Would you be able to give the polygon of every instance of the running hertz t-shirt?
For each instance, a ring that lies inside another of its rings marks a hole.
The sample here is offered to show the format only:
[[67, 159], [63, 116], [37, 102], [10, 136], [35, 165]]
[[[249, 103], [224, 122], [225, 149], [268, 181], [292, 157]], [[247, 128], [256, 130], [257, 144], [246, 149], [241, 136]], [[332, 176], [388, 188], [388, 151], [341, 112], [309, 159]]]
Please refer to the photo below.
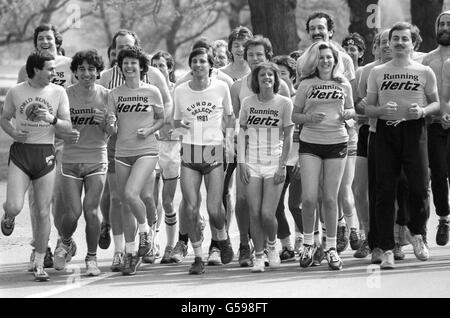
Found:
[[44, 87], [40, 88], [31, 87], [27, 80], [11, 88], [7, 93], [4, 106], [4, 109], [15, 113], [16, 122], [15, 124], [17, 129], [28, 131], [29, 133], [25, 143], [32, 144], [54, 144], [54, 136], [55, 130], [54, 126], [49, 123], [42, 121], [34, 121], [32, 114], [34, 108], [44, 108], [48, 110], [50, 114], [59, 117], [64, 114], [69, 114], [69, 107], [68, 98], [65, 89], [61, 86], [50, 83]]
[[64, 163], [107, 163], [107, 142], [108, 136], [104, 131], [103, 127], [94, 122], [94, 117], [95, 109], [106, 111], [107, 107], [108, 96], [109, 90], [100, 85], [95, 84], [95, 94], [87, 101], [85, 96], [81, 96], [81, 92], [77, 90], [77, 85], [73, 85], [67, 88], [67, 92], [69, 100], [72, 127], [80, 132], [79, 140], [76, 144], [65, 143], [64, 146], [62, 161]]
[[343, 109], [353, 107], [353, 100], [351, 87], [349, 82], [345, 80], [341, 83], [332, 80], [326, 81], [315, 77], [303, 80], [300, 84], [296, 95], [295, 104], [295, 108], [304, 105], [302, 113], [319, 112], [324, 112], [326, 116], [322, 122], [318, 123], [307, 122], [303, 126], [300, 136], [300, 140], [308, 143], [325, 144], [335, 144], [347, 142], [349, 138], [342, 115]]
[[149, 154], [157, 154], [159, 151], [158, 143], [154, 133], [145, 138], [138, 137], [137, 130], [141, 128], [149, 128], [154, 125], [155, 121], [154, 117], [155, 113], [154, 109], [160, 108], [162, 111], [164, 108], [162, 98], [158, 88], [150, 84], [140, 82], [140, 87], [135, 89], [130, 89], [124, 84], [114, 89], [109, 93], [108, 102], [108, 117], [112, 116], [117, 119], [118, 131], [116, 145], [116, 157], [125, 157]]
[[369, 76], [367, 92], [369, 93], [378, 94], [378, 105], [386, 105], [389, 101], [396, 102], [399, 106], [397, 112], [389, 116], [382, 116], [381, 119], [386, 120], [408, 120], [408, 111], [412, 104], [417, 103], [421, 108], [427, 105], [426, 96], [437, 92], [436, 79], [435, 75], [431, 68], [423, 65], [417, 62], [412, 61], [410, 65], [401, 67], [393, 65], [392, 61], [381, 65], [374, 67]]
[[201, 91], [195, 91], [190, 88], [189, 84], [191, 81], [183, 83], [176, 87], [174, 93], [174, 119], [190, 123], [190, 128], [181, 130], [183, 134], [183, 143], [189, 144], [211, 146], [222, 145], [223, 139], [223, 135], [222, 126], [223, 116], [232, 115], [231, 99], [229, 89], [227, 84], [220, 80], [212, 78], [209, 86], [205, 89]]
[[242, 101], [239, 119], [240, 126], [247, 126], [248, 145], [247, 154], [249, 163], [267, 164], [274, 165], [278, 164], [282, 153], [283, 141], [282, 142], [283, 132], [283, 128], [293, 125], [292, 118], [293, 104], [290, 98], [276, 94], [272, 100], [264, 102], [259, 101], [258, 96], [254, 95], [247, 97]]

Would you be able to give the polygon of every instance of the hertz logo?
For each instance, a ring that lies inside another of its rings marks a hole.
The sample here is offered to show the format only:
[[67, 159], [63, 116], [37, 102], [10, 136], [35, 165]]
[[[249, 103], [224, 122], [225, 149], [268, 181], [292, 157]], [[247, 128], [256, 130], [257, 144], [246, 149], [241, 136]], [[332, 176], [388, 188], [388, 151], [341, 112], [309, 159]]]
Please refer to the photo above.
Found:
[[147, 109], [151, 106], [149, 105], [144, 105], [140, 103], [135, 104], [131, 105], [122, 103], [117, 106], [117, 112], [148, 112], [148, 110]]
[[383, 81], [381, 87], [380, 86], [380, 91], [387, 90], [396, 90], [415, 91], [419, 91], [420, 83], [414, 83], [410, 81], [404, 82], [397, 82], [390, 80], [392, 81]]
[[326, 92], [319, 90], [315, 90], [308, 95], [308, 99], [316, 98], [319, 99], [330, 99], [343, 100], [344, 98], [344, 93], [342, 92], [336, 91], [332, 91]]

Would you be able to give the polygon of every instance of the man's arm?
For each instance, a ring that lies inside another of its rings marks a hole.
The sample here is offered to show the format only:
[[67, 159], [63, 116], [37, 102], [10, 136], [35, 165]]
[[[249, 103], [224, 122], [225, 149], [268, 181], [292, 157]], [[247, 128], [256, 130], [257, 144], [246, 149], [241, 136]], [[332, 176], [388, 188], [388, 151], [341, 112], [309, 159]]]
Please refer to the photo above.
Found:
[[163, 100], [165, 117], [164, 123], [169, 123], [172, 117], [173, 113], [173, 103], [167, 83], [162, 73], [156, 67], [149, 66], [149, 69], [147, 73], [152, 82], [151, 84], [155, 85], [159, 90], [161, 94]]

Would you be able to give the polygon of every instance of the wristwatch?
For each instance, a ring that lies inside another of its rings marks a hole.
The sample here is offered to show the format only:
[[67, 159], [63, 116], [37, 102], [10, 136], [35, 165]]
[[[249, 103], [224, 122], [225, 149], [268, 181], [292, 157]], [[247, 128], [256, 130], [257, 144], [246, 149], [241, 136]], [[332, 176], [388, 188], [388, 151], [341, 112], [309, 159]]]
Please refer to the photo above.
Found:
[[54, 125], [56, 124], [58, 120], [56, 116], [54, 116], [54, 120], [49, 124]]

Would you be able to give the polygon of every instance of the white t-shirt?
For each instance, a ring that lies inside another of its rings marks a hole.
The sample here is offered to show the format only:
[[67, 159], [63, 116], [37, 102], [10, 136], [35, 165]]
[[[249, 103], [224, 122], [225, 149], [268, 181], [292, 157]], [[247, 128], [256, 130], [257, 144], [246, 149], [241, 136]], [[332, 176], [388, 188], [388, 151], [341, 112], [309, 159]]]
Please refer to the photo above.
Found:
[[174, 120], [182, 120], [190, 123], [190, 129], [182, 129], [183, 137], [183, 143], [198, 145], [206, 145], [213, 146], [222, 145], [223, 139], [223, 133], [222, 128], [223, 116], [232, 115], [232, 109], [230, 93], [228, 86], [225, 82], [212, 78], [209, 86], [205, 89], [201, 91], [195, 91], [191, 89], [189, 85], [191, 81], [183, 83], [176, 87], [174, 93], [174, 103], [175, 107], [174, 116]]

